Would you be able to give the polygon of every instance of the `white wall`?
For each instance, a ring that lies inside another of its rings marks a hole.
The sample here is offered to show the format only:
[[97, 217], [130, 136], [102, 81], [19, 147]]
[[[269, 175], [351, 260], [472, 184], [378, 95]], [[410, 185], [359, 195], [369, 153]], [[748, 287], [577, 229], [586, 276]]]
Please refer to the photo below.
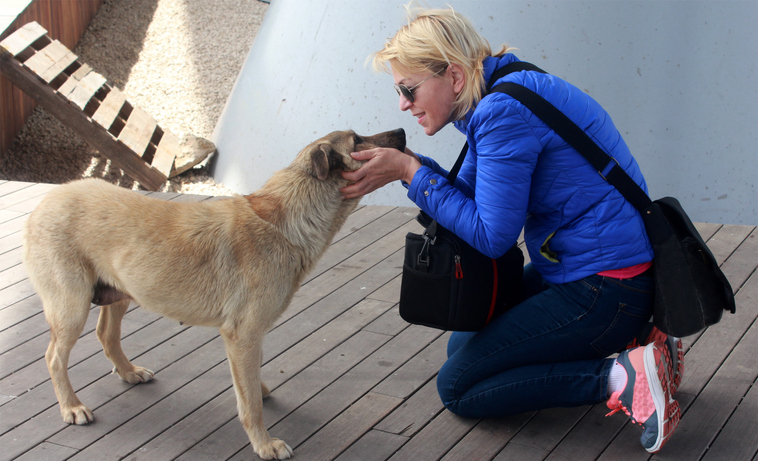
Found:
[[[666, 195], [677, 196], [695, 221], [757, 225], [758, 128], [758, 2], [754, 0], [731, 1], [605, 0], [506, 1], [502, 0], [451, 0], [427, 2], [434, 7], [450, 5], [473, 21], [495, 49], [503, 42], [518, 48], [517, 56], [573, 83], [594, 97], [608, 110], [641, 165], [654, 198]], [[274, 171], [287, 165], [305, 145], [328, 132], [350, 128], [363, 135], [403, 127], [411, 149], [434, 157], [443, 165], [452, 165], [465, 139], [451, 125], [433, 137], [427, 137], [409, 114], [400, 111], [390, 75], [377, 74], [363, 65], [368, 54], [377, 51], [404, 22], [404, 0], [273, 0], [213, 136], [219, 152], [214, 169], [215, 179], [241, 194], [258, 189]], [[367, 204], [412, 205], [399, 183], [379, 190], [362, 199]]]

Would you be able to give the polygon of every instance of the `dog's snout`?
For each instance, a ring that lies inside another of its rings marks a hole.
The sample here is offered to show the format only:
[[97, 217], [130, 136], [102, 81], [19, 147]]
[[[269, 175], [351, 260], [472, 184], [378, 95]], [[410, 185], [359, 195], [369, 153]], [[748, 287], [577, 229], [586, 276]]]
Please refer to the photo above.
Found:
[[406, 136], [405, 132], [403, 128], [399, 128], [397, 129], [392, 131], [392, 134], [396, 137], [398, 141], [398, 145], [397, 149], [401, 151], [404, 151], [406, 146]]

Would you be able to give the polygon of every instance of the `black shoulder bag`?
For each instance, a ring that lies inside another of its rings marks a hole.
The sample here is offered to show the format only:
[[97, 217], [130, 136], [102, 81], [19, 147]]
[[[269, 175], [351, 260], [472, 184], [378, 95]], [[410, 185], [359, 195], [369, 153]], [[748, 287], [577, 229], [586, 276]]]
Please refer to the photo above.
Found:
[[[416, 220], [425, 228], [423, 234], [407, 233], [399, 306], [400, 315], [407, 322], [450, 331], [478, 331], [502, 313], [521, 302], [524, 258], [520, 249], [515, 245], [502, 256], [496, 259], [489, 258], [440, 225], [421, 210]], [[499, 69], [490, 80], [490, 85], [509, 72], [539, 69], [528, 63], [516, 62]], [[447, 178], [453, 185], [469, 148], [466, 142]]]
[[[667, 334], [678, 337], [692, 335], [720, 321], [724, 309], [734, 314], [736, 310], [732, 288], [711, 252], [678, 201], [672, 197], [666, 197], [653, 201], [628, 174], [580, 128], [558, 109], [533, 91], [514, 83], [503, 83], [491, 90], [506, 93], [522, 103], [576, 150], [641, 213], [654, 253], [655, 298], [653, 319], [656, 327]], [[610, 170], [604, 175], [609, 166]]]

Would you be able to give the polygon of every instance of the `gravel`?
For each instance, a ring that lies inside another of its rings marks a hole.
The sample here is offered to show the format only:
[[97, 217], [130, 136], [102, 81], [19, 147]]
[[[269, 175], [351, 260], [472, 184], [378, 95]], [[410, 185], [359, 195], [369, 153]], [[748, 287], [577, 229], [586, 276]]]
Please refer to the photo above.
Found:
[[[122, 90], [131, 104], [142, 108], [154, 117], [162, 127], [180, 136], [187, 133], [206, 138], [210, 138], [268, 7], [267, 3], [256, 0], [106, 0], [74, 50], [81, 60], [106, 78], [110, 84]], [[138, 189], [140, 185], [95, 150], [62, 123], [38, 106], [4, 156], [0, 156], [0, 179], [58, 184], [85, 177], [98, 177], [123, 187]], [[164, 186], [163, 191], [208, 195], [233, 195], [231, 191], [212, 179], [205, 168], [195, 168], [172, 179]]]

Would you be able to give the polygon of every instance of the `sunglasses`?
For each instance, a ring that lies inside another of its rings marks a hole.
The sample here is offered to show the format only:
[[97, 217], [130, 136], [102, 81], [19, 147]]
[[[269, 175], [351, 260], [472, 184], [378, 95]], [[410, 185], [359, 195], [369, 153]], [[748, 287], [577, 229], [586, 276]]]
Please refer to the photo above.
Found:
[[445, 71], [448, 68], [446, 67], [441, 70], [431, 75], [417, 84], [410, 88], [403, 84], [394, 84], [395, 89], [399, 96], [405, 97], [410, 103], [414, 103], [414, 91], [422, 84], [426, 81], [435, 76]]

